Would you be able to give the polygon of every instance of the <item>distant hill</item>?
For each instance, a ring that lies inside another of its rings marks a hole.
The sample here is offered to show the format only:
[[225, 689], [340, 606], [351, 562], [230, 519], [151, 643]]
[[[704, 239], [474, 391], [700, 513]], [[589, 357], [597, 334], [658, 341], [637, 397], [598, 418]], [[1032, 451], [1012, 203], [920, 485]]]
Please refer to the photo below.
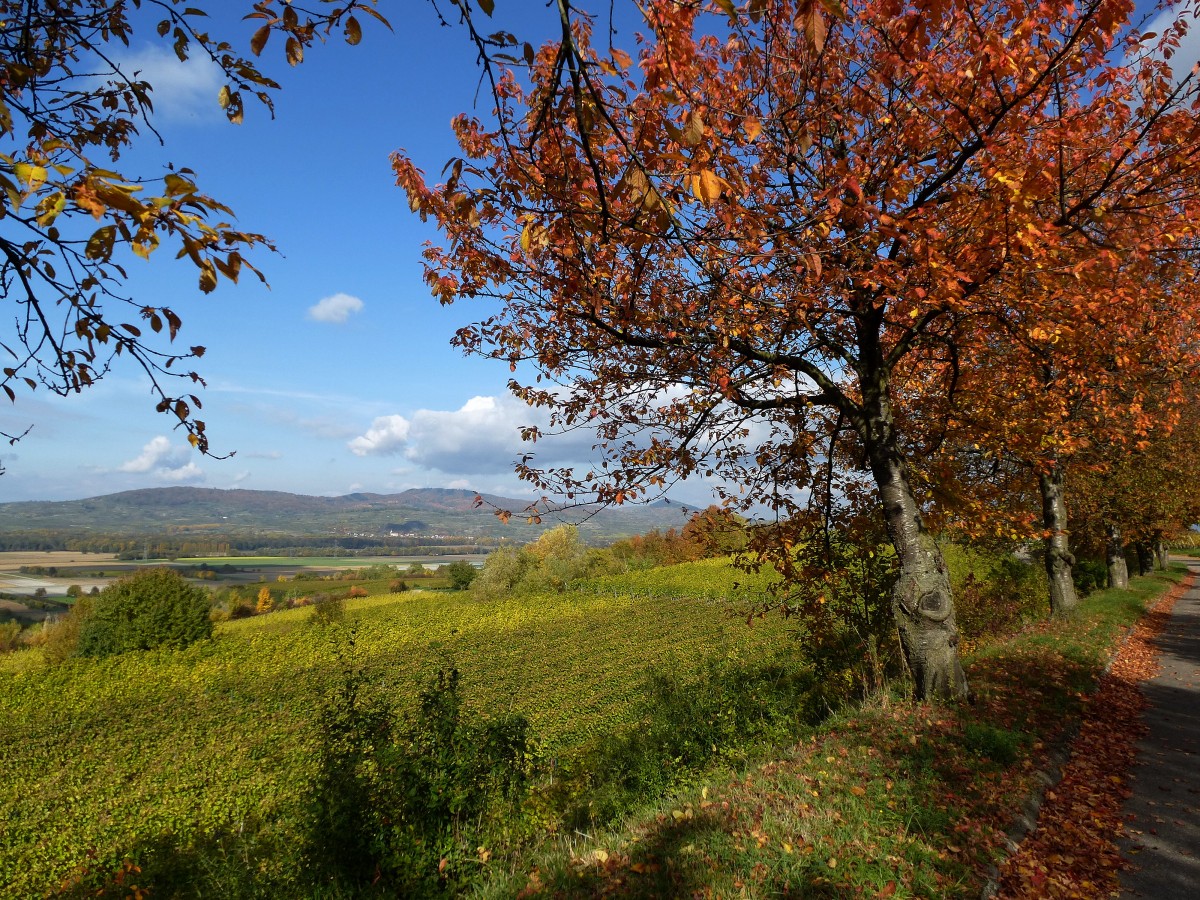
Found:
[[[658, 504], [598, 510], [577, 509], [546, 517], [540, 526], [529, 525], [519, 515], [529, 501], [484, 494], [482, 507], [475, 507], [476, 492], [463, 489], [411, 489], [398, 494], [355, 493], [337, 497], [298, 495], [285, 492], [191, 487], [167, 487], [128, 491], [73, 501], [26, 501], [0, 504], [0, 532], [61, 531], [140, 535], [168, 530], [195, 530], [210, 534], [263, 534], [330, 535], [347, 534], [384, 535], [397, 530], [427, 535], [455, 535], [524, 541], [561, 522], [581, 521], [581, 530], [589, 540], [596, 541], [684, 524], [685, 514], [681, 506]], [[515, 513], [506, 526], [493, 513], [496, 508]]]

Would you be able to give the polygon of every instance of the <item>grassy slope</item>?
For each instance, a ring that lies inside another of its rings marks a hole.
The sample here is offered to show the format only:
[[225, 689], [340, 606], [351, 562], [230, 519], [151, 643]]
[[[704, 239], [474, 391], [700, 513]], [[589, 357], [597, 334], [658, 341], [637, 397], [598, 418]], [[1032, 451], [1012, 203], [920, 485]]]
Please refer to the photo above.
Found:
[[[564, 846], [514, 873], [495, 872], [490, 892], [505, 897], [541, 883], [559, 894], [673, 895], [694, 890], [757, 896], [977, 896], [983, 870], [1046, 756], [1075, 717], [1116, 636], [1165, 580], [1137, 580], [1137, 592], [1099, 594], [1071, 621], [1035, 628], [974, 653], [967, 661], [978, 704], [946, 711], [882, 697], [856, 713], [837, 716], [805, 743], [782, 751], [761, 747], [760, 765], [681, 797], [592, 842]], [[313, 711], [330, 681], [346, 639], [305, 625], [307, 609], [222, 625], [215, 642], [180, 653], [138, 654], [42, 672], [30, 653], [0, 660], [0, 896], [36, 895], [52, 889], [96, 852], [100, 871], [112, 872], [123, 855], [165, 838], [182, 845], [210, 833], [258, 827], [261, 848], [280, 872], [295, 863], [296, 798], [310, 771]], [[788, 643], [784, 625], [771, 618], [749, 630], [720, 603], [672, 598], [709, 592], [730, 577], [724, 565], [708, 562], [603, 580], [589, 593], [481, 604], [464, 597], [401, 595], [368, 598], [348, 604], [357, 625], [355, 658], [404, 706], [417, 682], [448, 655], [464, 671], [471, 703], [481, 712], [523, 711], [553, 751], [620, 729], [639, 687], [639, 671], [673, 656], [686, 666], [709, 652], [761, 653]]]
[[1035, 626], [971, 654], [965, 661], [977, 703], [955, 707], [915, 705], [895, 697], [879, 697], [862, 707], [833, 717], [805, 742], [784, 750], [768, 750], [757, 765], [655, 806], [609, 833], [548, 852], [521, 872], [496, 879], [486, 893], [505, 898], [526, 890], [529, 896], [724, 896], [833, 898], [856, 897], [977, 897], [1010, 827], [1051, 755], [1072, 733], [1114, 647], [1150, 602], [1183, 576], [1180, 570], [1133, 581], [1133, 590], [1097, 592], [1071, 619]]
[[[35, 650], [0, 658], [0, 843], [0, 896], [36, 896], [60, 883], [96, 853], [101, 871], [113, 871], [123, 854], [166, 836], [184, 845], [197, 835], [266, 825], [261, 840], [282, 849], [295, 844], [297, 795], [311, 773], [312, 717], [346, 649], [346, 634], [307, 626], [308, 609], [222, 624], [214, 641], [179, 652], [149, 652], [40, 670]], [[777, 622], [751, 629], [713, 602], [572, 594], [481, 604], [465, 596], [411, 592], [348, 602], [348, 617], [356, 626], [354, 660], [381, 683], [400, 708], [410, 704], [417, 683], [448, 658], [463, 671], [470, 703], [485, 714], [514, 710], [525, 714], [550, 751], [621, 729], [644, 670], [674, 656], [686, 668], [708, 653], [737, 651], [751, 656], [787, 644], [785, 627]], [[283, 868], [295, 863], [283, 852], [273, 862]]]

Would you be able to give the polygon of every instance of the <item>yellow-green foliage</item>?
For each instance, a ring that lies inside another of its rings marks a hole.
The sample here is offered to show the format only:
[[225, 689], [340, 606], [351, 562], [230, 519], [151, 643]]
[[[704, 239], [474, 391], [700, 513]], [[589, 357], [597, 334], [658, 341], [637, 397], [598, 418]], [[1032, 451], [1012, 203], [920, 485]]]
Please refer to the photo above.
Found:
[[729, 558], [712, 558], [618, 575], [609, 575], [587, 580], [582, 584], [585, 589], [599, 593], [624, 592], [665, 597], [704, 597], [716, 599], [734, 597], [753, 601], [765, 595], [771, 584], [778, 580], [770, 566], [757, 574], [737, 570]]
[[[482, 603], [468, 596], [407, 593], [349, 601], [345, 628], [307, 628], [308, 610], [299, 609], [220, 624], [213, 639], [179, 651], [144, 651], [98, 660], [71, 659], [56, 667], [34, 665], [38, 649], [0, 657], [0, 896], [43, 896], [86, 867], [111, 874], [136, 849], [167, 838], [183, 847], [208, 835], [258, 828], [261, 840], [276, 848], [298, 844], [300, 792], [314, 773], [314, 715], [338, 668], [336, 653], [346, 649], [346, 630], [355, 627], [355, 659], [401, 710], [412, 705], [419, 684], [449, 656], [463, 673], [467, 705], [485, 716], [521, 712], [552, 754], [626, 727], [643, 671], [673, 657], [685, 671], [710, 654], [735, 652], [751, 659], [789, 645], [785, 624], [773, 617], [750, 628], [724, 604], [698, 598], [683, 583], [712, 588], [728, 567], [700, 564], [689, 573], [647, 574], [648, 584], [626, 579], [626, 589], [655, 590], [657, 598], [618, 592], [550, 594]], [[295, 861], [277, 853], [268, 858], [281, 882]]]

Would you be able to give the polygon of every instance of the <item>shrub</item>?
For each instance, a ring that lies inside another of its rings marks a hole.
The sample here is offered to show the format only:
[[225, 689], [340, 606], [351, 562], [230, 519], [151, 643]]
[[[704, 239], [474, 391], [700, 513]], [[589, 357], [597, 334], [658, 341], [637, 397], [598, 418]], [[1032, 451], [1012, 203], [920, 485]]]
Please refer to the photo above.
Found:
[[44, 620], [39, 634], [34, 635], [31, 645], [42, 646], [45, 660], [52, 664], [60, 663], [77, 653], [82, 625], [89, 614], [95, 598], [89, 596], [78, 600], [65, 616]]
[[249, 618], [254, 615], [254, 610], [248, 604], [235, 600], [229, 611], [228, 616], [230, 620]]
[[1072, 576], [1077, 592], [1081, 597], [1106, 587], [1108, 580], [1108, 573], [1106, 564], [1103, 560], [1089, 559], [1078, 559], [1072, 568]]
[[212, 635], [213, 624], [209, 615], [210, 605], [207, 592], [190, 584], [175, 571], [168, 569], [146, 569], [113, 583], [102, 591], [81, 620], [77, 651], [79, 655], [101, 657], [134, 650], [164, 647], [182, 648]]
[[393, 581], [389, 585], [389, 591], [393, 593], [405, 592], [409, 589], [406, 581], [398, 579]]
[[457, 561], [442, 567], [446, 574], [450, 579], [453, 590], [459, 591], [468, 589], [479, 573], [475, 566], [465, 561]]
[[620, 736], [607, 736], [564, 767], [556, 790], [563, 796], [554, 804], [563, 808], [567, 827], [580, 828], [608, 824], [647, 798], [661, 795], [716, 761], [729, 762], [738, 759], [755, 740], [784, 741], [798, 734], [802, 726], [815, 724], [826, 712], [816, 671], [798, 654], [780, 654], [773, 659], [747, 661], [734, 657], [709, 657], [695, 675], [686, 676], [668, 665], [645, 673], [637, 726]]
[[16, 648], [21, 631], [21, 627], [20, 623], [14, 620], [4, 622], [0, 623], [0, 652], [10, 652]]
[[364, 587], [359, 585], [354, 585], [348, 590], [347, 595], [350, 598], [360, 598], [368, 596], [369, 594], [368, 590]]
[[418, 712], [394, 730], [389, 712], [379, 699], [368, 695], [359, 671], [349, 670], [325, 704], [318, 725], [320, 745], [317, 777], [311, 794], [307, 852], [312, 869], [343, 888], [362, 888], [371, 883], [395, 896], [424, 897], [460, 893], [480, 869], [476, 849], [489, 822], [513, 815], [528, 781], [527, 722], [518, 716], [487, 722], [464, 716], [457, 669], [441, 670], [421, 694]]
[[312, 598], [312, 612], [309, 620], [313, 625], [324, 626], [342, 622], [345, 617], [345, 603], [343, 597], [330, 593], [319, 593]]
[[501, 547], [488, 555], [483, 568], [471, 584], [472, 592], [482, 597], [491, 599], [507, 595], [515, 591], [529, 569], [535, 565], [534, 560], [526, 551], [511, 547]]
[[973, 569], [955, 586], [957, 620], [964, 639], [974, 641], [1010, 634], [1029, 622], [1046, 618], [1049, 612], [1049, 598], [1044, 567], [1038, 561], [1028, 562], [1009, 555], [992, 559], [981, 578]]

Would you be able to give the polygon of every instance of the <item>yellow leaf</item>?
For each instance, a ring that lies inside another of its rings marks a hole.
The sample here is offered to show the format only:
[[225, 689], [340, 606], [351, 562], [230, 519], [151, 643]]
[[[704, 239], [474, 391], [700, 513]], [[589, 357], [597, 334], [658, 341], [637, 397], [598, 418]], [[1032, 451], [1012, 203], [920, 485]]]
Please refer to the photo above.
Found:
[[743, 129], [749, 141], [754, 142], [762, 132], [762, 125], [756, 117], [750, 116], [743, 121]]
[[46, 181], [48, 174], [47, 169], [41, 166], [28, 163], [17, 163], [13, 165], [13, 171], [19, 180], [26, 183], [31, 190], [36, 190]]
[[228, 107], [230, 102], [231, 92], [228, 85], [224, 85], [220, 90], [218, 96], [218, 101], [221, 108], [224, 109]]
[[165, 176], [164, 181], [167, 196], [171, 197], [176, 196], [195, 194], [196, 190], [196, 185], [184, 177], [172, 173]]
[[732, 22], [736, 22], [737, 18], [737, 12], [732, 0], [715, 0], [717, 6], [727, 14]]
[[836, 868], [838, 864], [837, 858], [831, 857], [828, 861], [828, 866], [831, 868]]
[[348, 44], [353, 45], [359, 44], [362, 38], [362, 32], [360, 24], [354, 16], [350, 16], [347, 20], [345, 28], [346, 40]]
[[704, 132], [704, 122], [702, 114], [698, 111], [693, 111], [689, 115], [684, 128], [681, 133], [681, 142], [688, 146], [694, 146], [700, 143]]
[[719, 198], [726, 183], [711, 169], [703, 169], [693, 180], [693, 194], [707, 206]]
[[37, 218], [38, 224], [44, 227], [51, 225], [65, 207], [66, 203], [65, 196], [60, 190], [40, 200], [37, 209], [38, 213]]
[[214, 290], [217, 285], [217, 275], [212, 262], [208, 260], [204, 260], [200, 265], [199, 287], [202, 292], [208, 293]]

